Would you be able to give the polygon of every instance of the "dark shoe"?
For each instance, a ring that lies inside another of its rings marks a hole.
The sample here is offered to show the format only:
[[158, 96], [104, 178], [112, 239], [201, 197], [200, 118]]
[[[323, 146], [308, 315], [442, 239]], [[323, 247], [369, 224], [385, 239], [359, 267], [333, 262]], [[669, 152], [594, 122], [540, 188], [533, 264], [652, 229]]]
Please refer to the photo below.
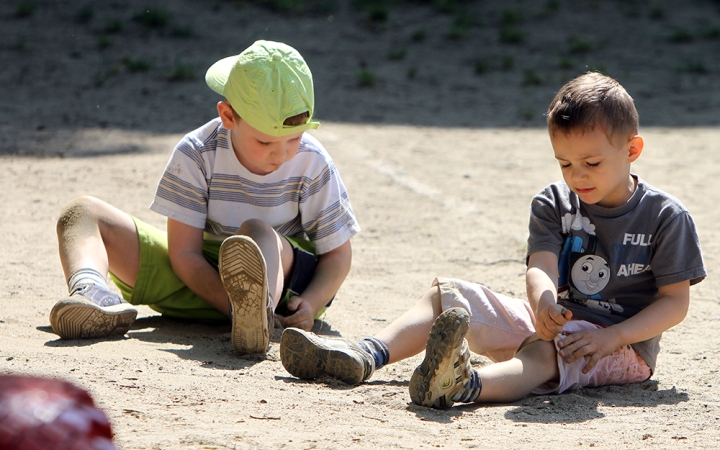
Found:
[[469, 328], [469, 314], [462, 308], [450, 308], [439, 315], [433, 325], [427, 342], [425, 357], [421, 364], [416, 368], [411, 378], [409, 388], [412, 402], [422, 406], [440, 408], [447, 408], [453, 405], [452, 397], [463, 388], [470, 377], [470, 355], [467, 342], [464, 338]]
[[315, 335], [297, 328], [288, 328], [283, 331], [281, 340], [280, 353], [282, 364], [289, 373], [301, 379], [314, 379], [324, 374], [348, 384], [356, 385], [369, 378], [374, 370], [374, 360], [372, 356], [355, 343], [343, 338], [328, 338]]
[[50, 321], [53, 331], [64, 339], [95, 338], [113, 335], [122, 335], [126, 333], [137, 317], [137, 310], [113, 292], [99, 286], [91, 284], [83, 284], [73, 291], [70, 296], [57, 302], [50, 312]]

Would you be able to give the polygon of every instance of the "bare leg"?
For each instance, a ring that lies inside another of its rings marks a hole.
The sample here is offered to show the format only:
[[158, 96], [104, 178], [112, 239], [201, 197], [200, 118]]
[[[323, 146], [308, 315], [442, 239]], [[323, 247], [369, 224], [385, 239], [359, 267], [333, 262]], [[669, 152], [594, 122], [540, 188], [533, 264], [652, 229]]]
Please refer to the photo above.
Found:
[[435, 320], [441, 312], [440, 290], [437, 285], [428, 290], [416, 304], [375, 336], [387, 346], [390, 356], [389, 363], [393, 363], [418, 354], [425, 349], [429, 333]]
[[412, 401], [417, 405], [442, 408], [450, 407], [455, 401], [468, 402], [473, 401], [481, 403], [514, 401], [524, 397], [546, 382], [557, 379], [559, 374], [554, 343], [538, 340], [526, 345], [512, 359], [487, 366], [475, 371], [470, 366], [470, 355], [465, 337], [469, 327], [469, 315], [464, 309], [454, 307], [442, 312], [433, 326], [429, 337], [424, 360], [415, 370], [411, 378], [409, 388]]
[[559, 375], [556, 356], [556, 350], [553, 342], [538, 340], [522, 348], [513, 359], [506, 361], [489, 365], [478, 370], [482, 383], [482, 390], [477, 401], [482, 403], [493, 402], [510, 402], [518, 400], [529, 394], [537, 387], [549, 381], [558, 379]]
[[260, 220], [254, 219], [242, 223], [236, 235], [226, 239], [220, 248], [219, 263], [220, 276], [228, 295], [232, 320], [231, 341], [237, 353], [242, 354], [266, 352], [273, 332], [274, 318], [273, 312], [279, 301], [283, 286], [285, 270], [289, 271], [292, 266], [293, 254], [291, 245], [266, 223]]
[[253, 239], [260, 249], [266, 262], [269, 293], [271, 295], [276, 306], [281, 299], [279, 297], [282, 291], [286, 274], [289, 274], [293, 263], [293, 252], [292, 247], [287, 240], [283, 238], [271, 227], [261, 220], [252, 219], [243, 223], [236, 234], [248, 236]]
[[127, 214], [94, 197], [87, 196], [74, 199], [63, 210], [57, 223], [57, 229], [60, 259], [67, 280], [80, 269], [92, 269], [98, 273], [93, 275], [93, 283], [82, 283], [66, 298], [58, 300], [50, 312], [50, 323], [56, 334], [65, 339], [94, 338], [126, 333], [136, 318], [137, 310], [99, 284], [98, 274], [106, 280], [108, 269], [129, 285], [134, 287], [139, 265], [139, 242], [133, 221]]
[[75, 199], [65, 206], [57, 222], [57, 230], [60, 258], [66, 280], [77, 270], [83, 268], [93, 268], [105, 277], [109, 270], [130, 286], [134, 286], [139, 266], [139, 243], [135, 226], [130, 216], [118, 209], [94, 197], [84, 196]]

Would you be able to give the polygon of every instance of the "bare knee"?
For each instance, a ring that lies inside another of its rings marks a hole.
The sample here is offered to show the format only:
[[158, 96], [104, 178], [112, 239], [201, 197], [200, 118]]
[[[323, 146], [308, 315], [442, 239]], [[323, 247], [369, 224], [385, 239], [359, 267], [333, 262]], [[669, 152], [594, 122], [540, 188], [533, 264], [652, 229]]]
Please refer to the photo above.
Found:
[[440, 290], [439, 286], [432, 286], [422, 297], [419, 301], [417, 306], [422, 306], [431, 308], [433, 312], [433, 317], [436, 318], [442, 313], [442, 306]]
[[79, 226], [85, 223], [97, 223], [98, 217], [98, 205], [104, 203], [100, 200], [91, 196], [81, 196], [72, 200], [64, 206], [57, 221], [56, 228], [58, 235], [61, 235], [69, 229]]
[[544, 373], [550, 379], [557, 377], [557, 351], [553, 341], [536, 340], [525, 346], [516, 354], [516, 358], [521, 360], [527, 363], [531, 363], [535, 369]]
[[241, 224], [238, 230], [237, 234], [247, 236], [252, 238], [255, 240], [259, 240], [265, 237], [274, 235], [274, 229], [269, 225], [265, 222], [259, 219], [249, 219]]

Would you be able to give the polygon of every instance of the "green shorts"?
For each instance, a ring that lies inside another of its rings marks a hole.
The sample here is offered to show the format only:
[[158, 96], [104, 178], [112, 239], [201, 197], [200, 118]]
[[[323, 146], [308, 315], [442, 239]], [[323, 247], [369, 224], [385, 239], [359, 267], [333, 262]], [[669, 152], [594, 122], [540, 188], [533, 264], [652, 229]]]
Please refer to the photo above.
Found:
[[[140, 265], [134, 287], [128, 285], [110, 273], [111, 278], [121, 292], [124, 299], [134, 305], [143, 304], [164, 315], [172, 318], [203, 320], [218, 320], [227, 321], [228, 317], [213, 307], [190, 290], [177, 276], [172, 268], [168, 254], [166, 233], [136, 218], [131, 216], [136, 226], [140, 247]], [[314, 274], [316, 259], [313, 243], [304, 239], [292, 238], [284, 236], [293, 247], [295, 255], [295, 262], [289, 285], [285, 290], [276, 311], [285, 315], [287, 310], [285, 305], [290, 297], [301, 294]], [[214, 268], [218, 269], [218, 255], [222, 241], [205, 240], [203, 244], [203, 256]], [[317, 315], [324, 312], [324, 307]]]

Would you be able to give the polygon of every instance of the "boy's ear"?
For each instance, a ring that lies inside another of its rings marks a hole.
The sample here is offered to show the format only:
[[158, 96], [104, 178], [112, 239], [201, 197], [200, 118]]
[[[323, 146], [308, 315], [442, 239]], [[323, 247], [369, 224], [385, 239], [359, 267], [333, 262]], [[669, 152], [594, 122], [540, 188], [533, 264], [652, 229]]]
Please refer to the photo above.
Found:
[[236, 124], [234, 112], [232, 108], [228, 102], [224, 101], [218, 101], [217, 108], [218, 114], [223, 124], [226, 129], [230, 129], [235, 128]]
[[644, 146], [644, 141], [642, 137], [637, 134], [629, 139], [627, 145], [628, 157], [628, 161], [631, 163], [637, 160], [641, 154], [643, 150]]

